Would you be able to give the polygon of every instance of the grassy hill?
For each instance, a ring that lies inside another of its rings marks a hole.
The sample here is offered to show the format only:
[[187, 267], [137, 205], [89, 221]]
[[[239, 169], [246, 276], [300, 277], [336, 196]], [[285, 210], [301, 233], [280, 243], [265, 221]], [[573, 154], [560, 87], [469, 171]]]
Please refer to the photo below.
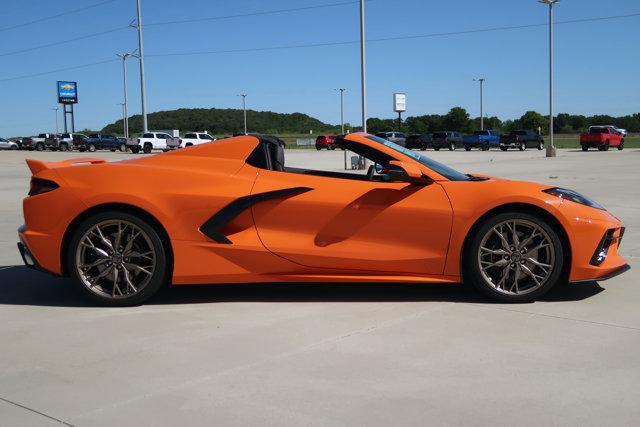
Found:
[[[243, 115], [243, 110], [237, 109], [189, 109], [185, 108], [176, 110], [155, 112], [148, 115], [148, 129], [178, 129], [182, 132], [206, 130], [215, 135], [229, 134], [242, 131], [244, 126]], [[261, 111], [247, 110], [248, 132], [255, 132], [277, 134], [309, 134], [310, 129], [315, 134], [322, 132], [336, 132], [340, 127], [328, 124], [302, 113], [278, 113], [267, 111]], [[141, 115], [135, 115], [129, 118], [129, 128], [132, 135], [142, 132], [142, 122]], [[123, 123], [122, 119], [103, 127], [102, 132], [106, 133], [123, 134]]]

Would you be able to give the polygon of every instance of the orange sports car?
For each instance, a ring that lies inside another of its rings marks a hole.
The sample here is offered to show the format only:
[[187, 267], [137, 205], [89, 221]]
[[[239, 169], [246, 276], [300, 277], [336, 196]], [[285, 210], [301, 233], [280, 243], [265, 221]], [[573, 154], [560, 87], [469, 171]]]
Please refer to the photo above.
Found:
[[286, 166], [283, 142], [274, 137], [240, 136], [144, 158], [114, 162], [90, 158], [48, 163], [26, 160], [32, 173], [30, 194], [24, 201], [25, 225], [19, 229], [19, 249], [26, 264], [57, 275], [70, 276], [83, 293], [104, 305], [129, 305], [144, 302], [166, 284], [277, 282], [413, 282], [468, 283], [490, 297], [507, 303], [534, 300], [558, 283], [605, 280], [630, 268], [617, 251], [624, 232], [620, 221], [595, 202], [571, 190], [526, 182], [463, 174], [404, 147], [365, 133], [335, 137], [336, 144], [373, 162], [366, 173], [304, 169]]

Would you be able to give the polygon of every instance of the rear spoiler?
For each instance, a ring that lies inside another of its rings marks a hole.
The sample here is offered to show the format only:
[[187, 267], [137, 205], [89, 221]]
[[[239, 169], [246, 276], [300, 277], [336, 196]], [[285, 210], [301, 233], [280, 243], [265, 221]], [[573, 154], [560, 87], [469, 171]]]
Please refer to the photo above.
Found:
[[39, 160], [31, 159], [26, 159], [26, 162], [33, 175], [34, 175], [44, 170], [56, 168], [65, 167], [81, 164], [97, 164], [106, 163], [106, 160], [97, 158], [78, 158], [55, 162], [44, 162]]

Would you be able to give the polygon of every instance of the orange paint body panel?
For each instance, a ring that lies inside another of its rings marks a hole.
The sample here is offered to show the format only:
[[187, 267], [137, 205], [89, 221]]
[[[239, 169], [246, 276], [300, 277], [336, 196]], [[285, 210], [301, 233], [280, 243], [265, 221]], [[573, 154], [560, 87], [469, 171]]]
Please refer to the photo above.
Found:
[[[549, 186], [490, 178], [485, 181], [452, 181], [409, 156], [370, 140], [364, 134], [354, 134], [345, 138], [371, 147], [425, 175], [430, 181], [421, 185], [404, 182], [379, 182], [266, 169], [250, 164], [247, 160], [260, 144], [259, 138], [251, 136], [234, 137], [166, 153], [113, 163], [90, 159], [51, 163], [28, 161], [35, 178], [56, 182], [60, 188], [24, 199], [25, 226], [19, 234], [41, 269], [64, 275], [64, 241], [73, 230], [74, 221], [85, 213], [105, 206], [134, 208], [153, 217], [168, 236], [173, 259], [173, 284], [295, 281], [306, 282], [431, 282], [452, 283], [461, 281], [463, 245], [474, 225], [488, 212], [501, 206], [515, 204], [531, 206], [543, 210], [556, 219], [566, 233], [571, 253], [570, 281], [592, 280], [608, 275], [626, 264], [614, 242], [603, 264], [592, 266], [590, 261], [599, 242], [609, 228], [620, 232], [621, 222], [607, 212], [571, 202], [543, 192]], [[216, 241], [201, 231], [201, 227], [216, 214], [245, 199], [294, 188], [303, 190], [290, 196], [242, 204], [219, 232], [231, 243]]]

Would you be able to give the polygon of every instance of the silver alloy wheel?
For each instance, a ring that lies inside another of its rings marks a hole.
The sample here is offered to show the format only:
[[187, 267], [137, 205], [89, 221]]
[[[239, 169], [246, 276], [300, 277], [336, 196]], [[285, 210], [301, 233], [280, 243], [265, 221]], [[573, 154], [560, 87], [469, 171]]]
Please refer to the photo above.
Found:
[[533, 292], [546, 284], [555, 267], [555, 251], [551, 238], [543, 228], [531, 221], [523, 219], [514, 219], [498, 223], [486, 233], [481, 242], [477, 257], [479, 267], [482, 277], [486, 283], [498, 292], [509, 295], [523, 295]]
[[128, 221], [120, 220], [106, 220], [93, 226], [82, 235], [76, 250], [76, 272], [82, 283], [92, 292], [106, 298], [115, 299], [130, 297], [140, 292], [151, 280], [156, 267], [156, 252], [149, 236], [138, 226]]

